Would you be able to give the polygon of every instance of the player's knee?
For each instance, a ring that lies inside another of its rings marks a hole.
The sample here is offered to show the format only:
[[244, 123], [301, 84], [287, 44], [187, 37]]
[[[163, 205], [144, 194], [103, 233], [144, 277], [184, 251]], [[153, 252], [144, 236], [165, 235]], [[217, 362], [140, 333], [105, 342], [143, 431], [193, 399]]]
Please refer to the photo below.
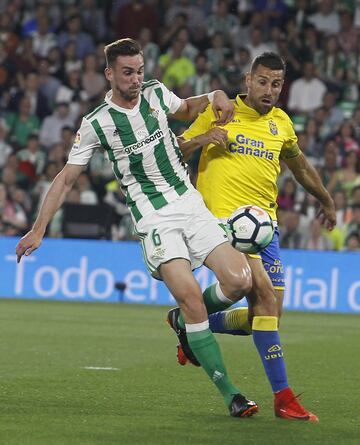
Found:
[[183, 283], [182, 286], [178, 286], [178, 290], [177, 288], [173, 293], [174, 296], [177, 301], [181, 304], [188, 304], [195, 299], [196, 299], [197, 295], [197, 290], [194, 286], [188, 285], [185, 283]]
[[230, 271], [227, 277], [226, 283], [226, 287], [230, 295], [238, 299], [248, 294], [252, 287], [252, 279], [250, 266], [246, 265], [239, 270], [235, 271]]
[[189, 285], [183, 284], [177, 291], [174, 296], [178, 303], [181, 309], [185, 313], [194, 314], [198, 314], [202, 311], [204, 306], [203, 303], [201, 292], [197, 287]]

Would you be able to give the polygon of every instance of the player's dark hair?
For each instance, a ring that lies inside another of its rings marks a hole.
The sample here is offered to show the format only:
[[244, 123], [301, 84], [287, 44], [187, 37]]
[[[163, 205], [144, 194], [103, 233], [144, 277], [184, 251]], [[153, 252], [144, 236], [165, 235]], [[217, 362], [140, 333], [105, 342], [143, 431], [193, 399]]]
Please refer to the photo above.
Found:
[[134, 56], [139, 54], [143, 55], [142, 49], [140, 45], [136, 40], [129, 38], [125, 38], [113, 42], [105, 46], [104, 50], [106, 61], [106, 66], [112, 66], [116, 60], [118, 56]]
[[286, 69], [286, 65], [283, 59], [277, 54], [273, 52], [265, 52], [254, 58], [251, 67], [251, 73], [254, 73], [259, 65], [263, 66], [272, 70], [282, 70], [284, 73], [284, 77], [285, 75]]

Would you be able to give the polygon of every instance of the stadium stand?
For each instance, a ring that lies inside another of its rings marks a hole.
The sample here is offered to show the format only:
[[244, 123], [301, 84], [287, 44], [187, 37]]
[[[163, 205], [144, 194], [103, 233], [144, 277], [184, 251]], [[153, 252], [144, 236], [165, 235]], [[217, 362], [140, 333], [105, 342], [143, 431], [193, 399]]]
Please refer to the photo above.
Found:
[[[0, 236], [21, 235], [29, 229], [39, 205], [52, 179], [64, 164], [83, 114], [101, 102], [107, 88], [102, 75], [104, 67], [103, 46], [110, 41], [129, 34], [142, 42], [147, 60], [146, 79], [155, 77], [172, 87], [179, 96], [203, 93], [220, 86], [232, 97], [244, 89], [243, 80], [251, 58], [265, 49], [279, 52], [287, 62], [288, 73], [280, 104], [291, 116], [300, 138], [299, 144], [317, 168], [335, 199], [339, 221], [338, 228], [331, 235], [323, 233], [313, 220], [316, 209], [311, 197], [289, 180], [289, 173], [284, 166], [279, 179], [279, 220], [283, 234], [281, 239], [284, 247], [360, 251], [360, 108], [359, 104], [360, 70], [360, 5], [353, 1], [329, 2], [282, 0], [276, 2], [163, 0], [133, 1], [60, 0], [56, 2], [30, 0], [18, 2], [0, 0]], [[63, 211], [59, 211], [48, 231], [48, 236], [59, 237], [87, 236], [91, 238], [133, 239], [130, 217], [124, 203], [124, 198], [100, 156], [93, 159], [88, 170], [79, 180]], [[105, 205], [108, 217], [105, 225], [100, 225], [96, 217], [99, 210], [103, 214]], [[188, 163], [192, 177], [196, 178], [197, 156]], [[178, 134], [185, 129], [184, 123], [172, 122], [173, 130]], [[87, 233], [83, 225], [85, 220], [92, 224]], [[304, 93], [304, 87], [309, 93], [310, 101]]]

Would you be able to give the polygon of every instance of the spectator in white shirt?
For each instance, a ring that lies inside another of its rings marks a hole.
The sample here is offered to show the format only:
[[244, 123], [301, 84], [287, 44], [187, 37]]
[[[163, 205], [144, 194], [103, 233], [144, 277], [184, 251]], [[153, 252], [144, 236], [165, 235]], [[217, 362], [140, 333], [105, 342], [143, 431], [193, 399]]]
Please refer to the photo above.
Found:
[[324, 33], [325, 35], [338, 34], [340, 27], [340, 21], [338, 12], [334, 8], [334, 0], [321, 0], [318, 4], [318, 11], [308, 17], [308, 22], [314, 25], [317, 31]]
[[49, 20], [47, 16], [41, 16], [38, 20], [37, 25], [37, 29], [31, 34], [33, 41], [33, 50], [35, 54], [40, 57], [47, 57], [49, 52], [51, 48], [55, 47], [57, 44], [56, 37], [54, 33], [50, 31], [50, 25]]
[[290, 112], [298, 114], [311, 112], [322, 105], [324, 95], [326, 91], [326, 86], [322, 81], [315, 76], [315, 68], [312, 62], [309, 61], [304, 63], [303, 73], [303, 77], [296, 80], [290, 85], [288, 102], [287, 107]]
[[56, 105], [56, 108], [53, 114], [45, 118], [42, 124], [40, 132], [40, 142], [45, 148], [49, 149], [53, 145], [61, 141], [61, 132], [62, 128], [67, 126], [74, 127], [74, 119], [70, 112], [69, 103], [61, 102]]
[[250, 53], [251, 59], [252, 60], [262, 53], [272, 51], [273, 47], [268, 43], [263, 42], [263, 33], [261, 29], [257, 27], [255, 27], [250, 30], [249, 38], [249, 42], [246, 45], [246, 46]]

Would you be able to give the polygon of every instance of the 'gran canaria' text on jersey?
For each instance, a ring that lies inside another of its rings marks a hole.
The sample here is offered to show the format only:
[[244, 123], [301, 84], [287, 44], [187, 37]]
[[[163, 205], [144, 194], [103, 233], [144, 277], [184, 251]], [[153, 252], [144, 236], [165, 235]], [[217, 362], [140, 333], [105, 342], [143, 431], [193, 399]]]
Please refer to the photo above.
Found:
[[254, 139], [247, 137], [243, 134], [238, 134], [235, 138], [235, 142], [230, 143], [228, 146], [231, 153], [235, 153], [254, 156], [258, 157], [262, 157], [269, 160], [273, 160], [274, 156], [273, 152], [272, 152], [265, 148], [264, 141], [258, 139]]

